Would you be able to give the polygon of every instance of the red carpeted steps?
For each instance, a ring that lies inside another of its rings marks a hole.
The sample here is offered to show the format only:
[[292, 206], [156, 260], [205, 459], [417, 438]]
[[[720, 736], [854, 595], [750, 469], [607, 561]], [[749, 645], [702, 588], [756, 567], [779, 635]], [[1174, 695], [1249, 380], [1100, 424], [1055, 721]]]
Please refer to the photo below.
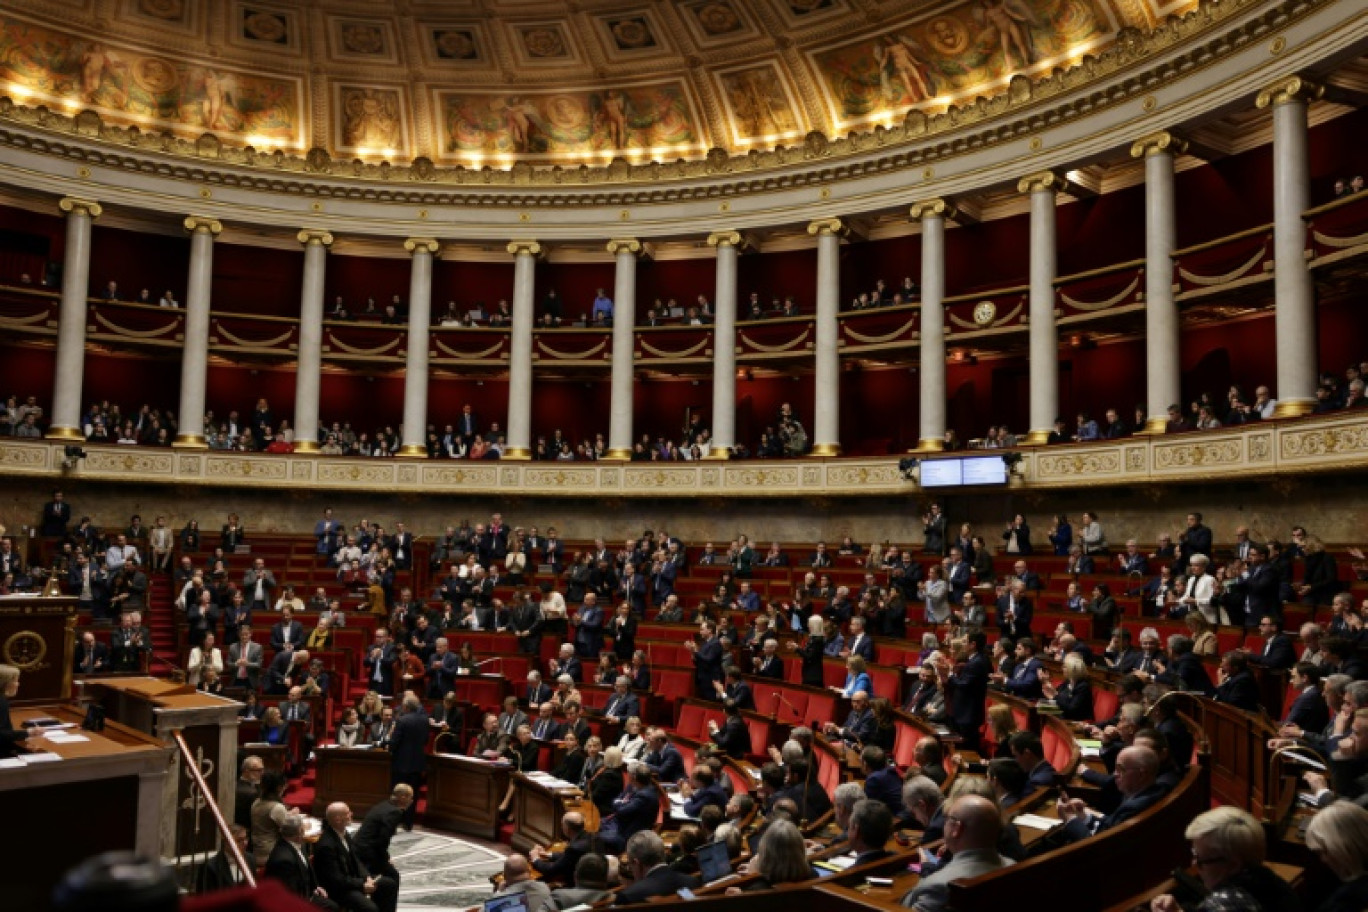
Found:
[[170, 668], [167, 663], [179, 667], [184, 663], [176, 644], [173, 583], [168, 575], [159, 572], [149, 574], [148, 611], [144, 621], [151, 631], [154, 660], [150, 663], [149, 673], [160, 676], [169, 674]]

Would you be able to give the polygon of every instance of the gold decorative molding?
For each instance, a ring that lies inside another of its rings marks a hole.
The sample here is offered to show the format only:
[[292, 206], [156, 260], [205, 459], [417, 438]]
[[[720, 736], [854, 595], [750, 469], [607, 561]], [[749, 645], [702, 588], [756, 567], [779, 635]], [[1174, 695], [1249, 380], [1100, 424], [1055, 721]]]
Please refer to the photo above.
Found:
[[508, 253], [515, 256], [524, 255], [529, 255], [535, 257], [542, 257], [545, 253], [545, 248], [536, 240], [526, 239], [528, 240], [516, 240], [509, 242], [506, 249]]
[[730, 246], [739, 248], [742, 244], [743, 240], [742, 235], [738, 232], [734, 230], [724, 230], [714, 232], [708, 235], [707, 242], [709, 246], [714, 247]]
[[913, 203], [909, 212], [909, 218], [914, 221], [921, 221], [928, 218], [937, 218], [945, 220], [954, 219], [958, 213], [958, 209], [950, 200], [943, 198], [934, 198]]
[[334, 237], [332, 233], [326, 230], [320, 229], [301, 229], [296, 236], [299, 243], [307, 246], [314, 245], [320, 245], [326, 247], [331, 246], [334, 242]]
[[73, 197], [64, 197], [59, 202], [59, 207], [63, 212], [72, 213], [78, 212], [84, 214], [93, 220], [102, 214], [103, 209], [99, 202]]
[[814, 236], [833, 235], [839, 238], [846, 236], [849, 232], [849, 225], [838, 217], [829, 217], [812, 221], [807, 227], [807, 233]]
[[1261, 91], [1256, 98], [1256, 107], [1260, 109], [1278, 106], [1296, 101], [1308, 103], [1321, 99], [1325, 93], [1325, 85], [1302, 75], [1297, 74], [1284, 77]]
[[431, 238], [416, 237], [406, 239], [403, 245], [405, 250], [412, 254], [426, 253], [433, 255], [437, 254], [440, 249], [440, 243], [437, 239]]
[[1046, 170], [1022, 177], [1018, 182], [1018, 193], [1031, 193], [1039, 191], [1048, 191], [1061, 192], [1067, 189], [1067, 180], [1053, 171]]
[[644, 251], [644, 246], [640, 240], [633, 238], [621, 238], [609, 240], [606, 245], [607, 251], [611, 254], [616, 255], [621, 252], [631, 253], [635, 255], [639, 255]]
[[1137, 158], [1148, 157], [1163, 154], [1169, 154], [1175, 156], [1185, 153], [1189, 147], [1187, 141], [1170, 131], [1159, 131], [1147, 135], [1135, 141], [1131, 148], [1131, 158]]
[[184, 230], [191, 233], [205, 233], [216, 236], [222, 232], [222, 223], [218, 220], [211, 217], [191, 215], [185, 218], [183, 222]]

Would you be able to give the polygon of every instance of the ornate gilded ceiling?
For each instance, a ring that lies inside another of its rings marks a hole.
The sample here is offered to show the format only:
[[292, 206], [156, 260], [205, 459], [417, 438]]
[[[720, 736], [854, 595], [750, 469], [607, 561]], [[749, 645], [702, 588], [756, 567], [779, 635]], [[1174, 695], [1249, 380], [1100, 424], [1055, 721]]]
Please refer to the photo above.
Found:
[[1197, 0], [576, 0], [315, 0], [308, 2], [229, 0], [0, 0], [0, 94], [69, 115], [92, 110], [103, 123], [196, 140], [299, 154], [322, 148], [334, 159], [497, 167], [519, 160], [566, 163], [698, 159], [716, 147], [732, 153], [802, 144], [812, 130], [833, 138], [902, 122], [912, 109], [930, 113], [1019, 90], [1013, 77], [1037, 79], [1080, 64], [1115, 43], [1126, 27], [1146, 31], [1197, 6]]

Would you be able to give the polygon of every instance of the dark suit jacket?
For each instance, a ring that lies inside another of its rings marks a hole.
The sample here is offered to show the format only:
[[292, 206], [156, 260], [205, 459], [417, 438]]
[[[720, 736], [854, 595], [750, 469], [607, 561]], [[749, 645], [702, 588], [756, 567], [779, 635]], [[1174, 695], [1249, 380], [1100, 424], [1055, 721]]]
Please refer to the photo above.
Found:
[[341, 897], [350, 892], [363, 890], [365, 881], [370, 875], [369, 871], [344, 838], [326, 824], [313, 851], [314, 872], [319, 885], [323, 887], [331, 897]]
[[742, 759], [750, 752], [751, 742], [749, 730], [744, 720], [738, 716], [727, 718], [723, 726], [716, 732], [711, 734], [711, 739], [732, 758]]
[[660, 812], [660, 795], [654, 786], [647, 786], [630, 792], [624, 792], [614, 804], [610, 830], [624, 841], [637, 832], [653, 829]]
[[615, 901], [616, 906], [642, 902], [652, 897], [663, 896], [673, 896], [681, 888], [695, 889], [700, 887], [700, 879], [696, 876], [685, 874], [674, 870], [663, 864], [648, 873], [642, 880], [620, 890]]
[[1248, 662], [1253, 665], [1280, 670], [1286, 670], [1296, 664], [1296, 656], [1293, 645], [1289, 637], [1281, 633], [1274, 635], [1271, 641], [1266, 641], [1263, 651], [1248, 656]]
[[865, 794], [868, 799], [881, 802], [896, 816], [902, 813], [904, 808], [901, 796], [903, 781], [895, 766], [889, 765], [870, 774], [864, 781]]
[[294, 895], [307, 899], [312, 896], [319, 884], [310, 865], [300, 857], [294, 846], [282, 838], [276, 844], [269, 856], [264, 869], [265, 875], [281, 882]]
[[761, 664], [756, 667], [755, 675], [770, 678], [776, 680], [782, 680], [784, 676], [784, 664], [781, 658], [777, 655], [767, 659], [763, 655], [759, 657]]
[[1215, 689], [1205, 668], [1199, 657], [1191, 653], [1183, 654], [1176, 662], [1169, 662], [1166, 672], [1158, 676], [1157, 680], [1171, 686], [1178, 686], [1185, 690], [1197, 692], [1210, 697]]
[[982, 725], [986, 714], [985, 702], [990, 668], [987, 658], [979, 653], [975, 653], [956, 671], [947, 680], [947, 695], [951, 704], [950, 717], [959, 734], [977, 736], [978, 730]]
[[359, 830], [353, 838], [354, 849], [367, 866], [379, 870], [389, 863], [389, 845], [400, 824], [404, 812], [393, 804], [388, 798], [371, 807], [367, 813]]
[[1030, 660], [1016, 666], [1003, 684], [1005, 690], [1019, 697], [1026, 699], [1037, 699], [1041, 696], [1042, 684], [1038, 676], [1038, 672], [1042, 666], [1040, 661], [1033, 656]]
[[1252, 674], [1248, 672], [1242, 672], [1231, 676], [1216, 689], [1215, 701], [1229, 704], [1253, 713], [1259, 713], [1263, 711], [1260, 701], [1258, 688]]
[[635, 694], [629, 691], [626, 695], [620, 695], [616, 693], [609, 697], [603, 709], [605, 716], [610, 715], [616, 718], [624, 720], [633, 716], [640, 717], [640, 700]]
[[211, 858], [199, 872], [198, 877], [198, 892], [207, 892], [230, 888], [239, 884], [234, 879], [232, 871], [233, 867], [229, 855], [224, 851], [220, 851]]
[[697, 791], [683, 804], [683, 810], [686, 815], [693, 818], [697, 818], [704, 808], [710, 804], [725, 809], [727, 802], [727, 796], [725, 791], [719, 783], [715, 782], [712, 785]]
[[656, 774], [658, 779], [665, 784], [675, 782], [684, 777], [685, 769], [682, 755], [674, 745], [667, 743], [665, 747], [659, 754], [651, 753], [646, 755], [645, 762]]
[[582, 832], [566, 844], [563, 851], [532, 863], [532, 867], [547, 881], [574, 883], [574, 870], [580, 858], [594, 851], [594, 839], [588, 832]]
[[73, 668], [76, 674], [108, 671], [110, 667], [109, 662], [109, 648], [104, 644], [96, 641], [90, 651], [93, 655], [93, 668], [87, 668], [89, 657], [83, 643], [77, 643], [75, 660]]
[[1087, 836], [1103, 832], [1136, 816], [1156, 803], [1168, 792], [1157, 783], [1123, 800], [1117, 808], [1100, 819], [1091, 818], [1085, 819], [1081, 817], [1070, 820], [1064, 827], [1064, 835], [1067, 841], [1076, 841]]
[[397, 718], [390, 744], [392, 772], [397, 776], [413, 776], [421, 773], [425, 765], [425, 754], [429, 730], [428, 720], [425, 714], [418, 712], [410, 712]]
[[743, 710], [755, 710], [754, 698], [749, 684], [744, 681], [740, 681], [735, 684], [726, 688], [726, 697], [735, 701], [738, 707]]
[[723, 679], [722, 664], [723, 649], [718, 637], [713, 638], [699, 645], [693, 656], [696, 682], [700, 693], [711, 695], [714, 691], [712, 683]]
[[526, 699], [529, 704], [534, 703], [539, 704], [548, 700], [551, 696], [553, 691], [546, 683], [542, 682], [536, 688], [528, 687]]
[[1330, 720], [1329, 709], [1318, 689], [1313, 686], [1297, 696], [1287, 713], [1285, 722], [1298, 727], [1309, 733], [1319, 732], [1324, 729]]

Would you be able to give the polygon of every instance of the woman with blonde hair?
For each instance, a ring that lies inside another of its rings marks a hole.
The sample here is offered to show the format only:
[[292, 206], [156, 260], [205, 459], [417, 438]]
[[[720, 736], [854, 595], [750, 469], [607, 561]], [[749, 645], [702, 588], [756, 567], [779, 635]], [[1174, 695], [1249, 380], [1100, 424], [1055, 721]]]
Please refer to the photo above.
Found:
[[1368, 907], [1368, 811], [1352, 802], [1340, 800], [1320, 810], [1311, 820], [1305, 835], [1306, 845], [1330, 868], [1341, 884], [1318, 908], [1319, 912], [1360, 912]]
[[849, 700], [856, 692], [862, 692], [872, 696], [872, 686], [870, 677], [866, 670], [865, 660], [860, 655], [851, 655], [846, 659], [847, 671], [844, 687], [832, 687], [831, 689], [840, 693]]
[[1091, 723], [1094, 717], [1093, 706], [1093, 696], [1086, 663], [1078, 653], [1070, 653], [1064, 657], [1063, 666], [1064, 682], [1057, 687], [1052, 683], [1044, 669], [1039, 671], [1044, 696], [1054, 700], [1065, 720]]
[[1215, 656], [1218, 652], [1217, 638], [1214, 630], [1208, 619], [1200, 612], [1189, 612], [1184, 619], [1185, 623], [1191, 633], [1193, 644], [1192, 652], [1199, 656]]
[[9, 708], [9, 699], [17, 695], [19, 687], [20, 669], [15, 666], [7, 664], [0, 664], [0, 757], [12, 757], [16, 755], [19, 746], [24, 744], [29, 736], [27, 730], [13, 728]]
[[525, 544], [523, 528], [514, 529], [512, 536], [508, 542], [508, 548], [505, 560], [505, 570], [513, 585], [520, 585], [527, 568], [527, 557], [525, 551]]
[[[805, 841], [797, 825], [787, 820], [776, 820], [766, 828], [765, 835], [749, 864], [748, 871], [757, 876], [743, 889], [748, 892], [770, 889], [781, 884], [810, 880], [812, 876], [806, 854]], [[728, 888], [728, 895], [734, 890], [740, 893], [742, 888]]]
[[802, 682], [805, 686], [822, 687], [824, 682], [823, 659], [826, 647], [826, 630], [828, 623], [820, 614], [812, 613], [807, 620], [808, 637], [801, 647], [794, 641], [788, 641], [787, 646], [788, 650], [798, 652], [802, 660]]
[[[603, 820], [615, 813], [614, 801], [622, 794], [624, 784], [623, 777], [624, 752], [618, 747], [612, 746], [603, 751], [602, 760], [589, 780], [588, 791], [590, 798], [598, 809]], [[598, 739], [592, 737], [591, 744]]]
[[367, 729], [382, 718], [384, 704], [378, 692], [371, 690], [366, 693], [359, 703], [357, 709], [361, 722]]

